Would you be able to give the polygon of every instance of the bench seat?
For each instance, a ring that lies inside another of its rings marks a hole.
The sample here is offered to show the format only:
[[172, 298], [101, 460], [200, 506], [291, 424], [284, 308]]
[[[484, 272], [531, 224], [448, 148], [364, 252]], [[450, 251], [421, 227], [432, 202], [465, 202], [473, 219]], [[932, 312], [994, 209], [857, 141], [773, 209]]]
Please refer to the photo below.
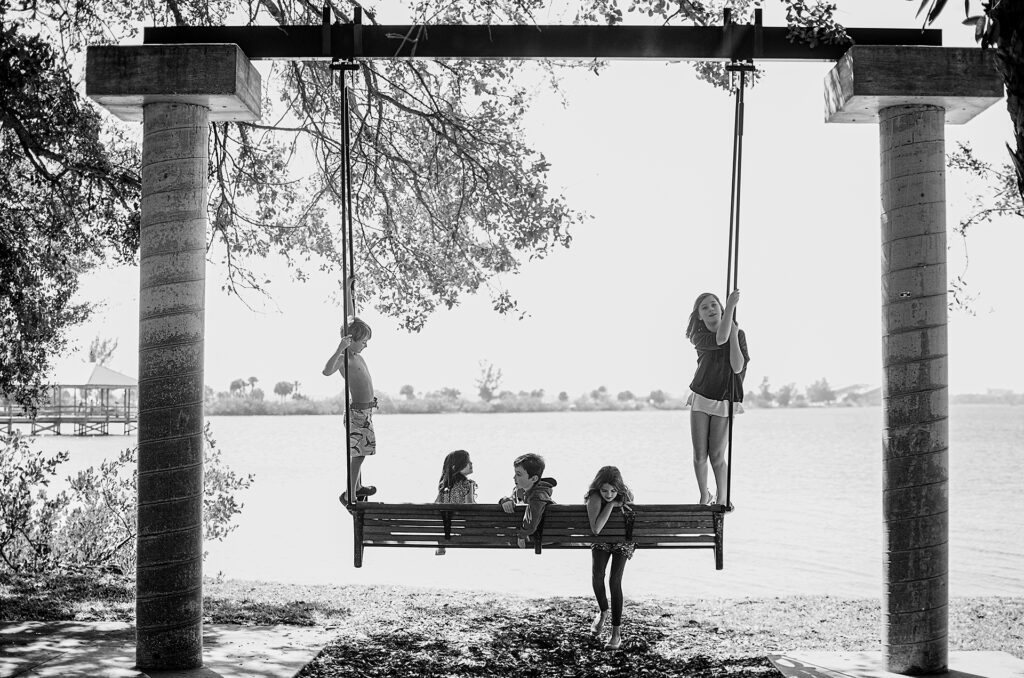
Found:
[[[392, 547], [499, 548], [518, 548], [516, 534], [522, 523], [525, 507], [518, 506], [512, 514], [506, 513], [496, 504], [391, 504], [372, 502], [359, 502], [349, 508], [354, 517], [355, 567], [361, 567], [364, 548], [368, 546]], [[538, 555], [546, 549], [588, 548], [595, 542], [635, 542], [638, 549], [659, 548], [705, 548], [714, 550], [716, 569], [723, 569], [724, 506], [650, 504], [633, 505], [632, 521], [627, 521], [621, 511], [614, 511], [600, 535], [592, 535], [585, 504], [551, 504], [546, 508], [543, 521], [528, 543]]]

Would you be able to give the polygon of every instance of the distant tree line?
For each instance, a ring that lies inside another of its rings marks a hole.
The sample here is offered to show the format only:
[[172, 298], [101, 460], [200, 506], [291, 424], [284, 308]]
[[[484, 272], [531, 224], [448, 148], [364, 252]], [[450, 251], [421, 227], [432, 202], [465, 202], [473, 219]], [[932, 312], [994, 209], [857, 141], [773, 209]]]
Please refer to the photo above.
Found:
[[[575, 396], [563, 390], [554, 395], [540, 389], [514, 391], [502, 388], [503, 371], [484, 360], [475, 383], [476, 397], [465, 397], [459, 389], [448, 386], [427, 392], [418, 391], [413, 384], [403, 384], [396, 396], [377, 390], [379, 412], [404, 414], [457, 412], [474, 413], [574, 411], [626, 411], [650, 409], [682, 410], [686, 408], [686, 393], [675, 395], [658, 388], [645, 393], [628, 390], [613, 392], [603, 385]], [[255, 376], [232, 381], [227, 392], [206, 388], [206, 413], [210, 415], [262, 415], [339, 414], [344, 413], [344, 393], [321, 399], [309, 398], [301, 392], [301, 383], [297, 381], [278, 381], [274, 388], [276, 399], [266, 399], [264, 392], [257, 386], [259, 379]], [[825, 377], [801, 389], [791, 382], [774, 389], [766, 376], [757, 389], [748, 390], [743, 401], [747, 407], [875, 406], [881, 403], [880, 389], [857, 384], [834, 390]]]

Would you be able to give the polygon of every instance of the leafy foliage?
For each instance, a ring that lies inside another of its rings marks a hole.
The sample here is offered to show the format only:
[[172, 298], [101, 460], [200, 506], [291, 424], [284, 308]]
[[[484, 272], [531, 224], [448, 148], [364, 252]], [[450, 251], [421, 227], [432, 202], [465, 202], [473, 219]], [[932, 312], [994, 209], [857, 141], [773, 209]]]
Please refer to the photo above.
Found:
[[[0, 481], [0, 556], [5, 570], [19, 573], [38, 574], [53, 570], [107, 570], [123, 573], [134, 572], [137, 504], [136, 477], [137, 450], [127, 448], [115, 459], [104, 460], [98, 468], [90, 467], [69, 479], [69, 487], [50, 499], [44, 490], [69, 456], [66, 451], [50, 457], [30, 448], [26, 438], [16, 431], [10, 434], [0, 433]], [[226, 466], [208, 426], [205, 430], [204, 495], [204, 539], [221, 541], [237, 527], [231, 523], [244, 506], [234, 497], [237, 492], [248, 488], [254, 481], [254, 475], [240, 476]]]
[[293, 386], [292, 382], [280, 381], [274, 386], [274, 393], [279, 396], [282, 400], [292, 393], [293, 390]]
[[813, 48], [820, 43], [829, 44], [853, 44], [852, 40], [841, 25], [836, 22], [833, 15], [837, 7], [835, 4], [819, 2], [811, 5], [801, 0], [790, 0], [786, 2], [787, 24], [789, 28], [788, 39], [792, 42], [804, 42]]
[[103, 365], [107, 364], [110, 360], [118, 345], [118, 340], [110, 338], [101, 338], [97, 336], [91, 341], [88, 353], [88, 362]]
[[137, 173], [138, 153], [117, 131], [104, 129], [97, 113], [79, 98], [65, 62], [51, 44], [7, 17], [11, 11], [9, 0], [0, 0], [0, 278], [5, 282], [0, 290], [0, 395], [11, 398], [31, 411], [42, 394], [42, 381], [51, 356], [63, 351], [66, 329], [86, 319], [89, 306], [72, 302], [80, 274], [108, 257], [131, 262], [137, 250], [140, 181]]
[[16, 430], [10, 433], [0, 432], [0, 524], [0, 559], [5, 569], [16, 572], [27, 570], [40, 572], [53, 568], [57, 554], [54, 550], [56, 517], [67, 507], [68, 501], [66, 497], [47, 498], [44, 489], [56, 473], [57, 467], [69, 458], [68, 452], [61, 452], [49, 459], [31, 450], [26, 437]]
[[811, 402], [831, 402], [835, 400], [835, 394], [829, 384], [827, 379], [823, 378], [806, 387], [806, 397]]
[[495, 396], [500, 387], [502, 376], [502, 371], [491, 363], [487, 361], [481, 361], [479, 365], [480, 369], [480, 373], [476, 380], [476, 384], [480, 399], [485, 402], [490, 402]]
[[[964, 241], [965, 253], [969, 252], [966, 246], [968, 232], [976, 225], [989, 222], [996, 218], [1014, 216], [1024, 219], [1024, 202], [1016, 185], [1018, 177], [1012, 166], [1008, 164], [998, 167], [977, 158], [970, 144], [959, 142], [957, 150], [948, 157], [947, 166], [963, 172], [976, 179], [981, 185], [980, 191], [970, 196], [971, 209], [967, 216], [961, 218], [954, 230]], [[976, 296], [971, 293], [965, 276], [970, 262], [969, 254], [965, 258], [964, 268], [950, 283], [950, 310], [958, 310], [974, 316]]]
[[[972, 0], [965, 0], [964, 6], [966, 17], [962, 24], [974, 27], [974, 38], [983, 49], [992, 48], [996, 55], [996, 66], [1005, 84], [1007, 96], [1007, 106], [1015, 134], [1015, 147], [1007, 146], [1015, 171], [1017, 192], [1024, 198], [1024, 4], [1017, 0], [986, 0], [981, 3], [982, 14], [971, 15]], [[925, 27], [935, 21], [946, 6], [946, 0], [921, 0], [917, 16], [925, 11], [924, 22]]]

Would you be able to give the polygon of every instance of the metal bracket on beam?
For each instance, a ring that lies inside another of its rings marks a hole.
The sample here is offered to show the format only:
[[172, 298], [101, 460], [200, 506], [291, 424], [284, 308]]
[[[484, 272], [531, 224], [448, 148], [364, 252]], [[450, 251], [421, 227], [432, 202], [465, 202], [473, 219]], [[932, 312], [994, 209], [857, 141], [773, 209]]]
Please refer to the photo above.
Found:
[[[738, 70], [753, 70], [752, 61], [763, 56], [763, 13], [761, 8], [754, 8], [754, 24], [738, 24], [734, 22], [731, 8], [724, 8], [723, 13], [723, 20], [722, 33], [726, 51], [730, 56], [731, 62], [726, 68], [731, 71]], [[750, 68], [734, 66], [742, 62], [750, 62]]]
[[[353, 64], [340, 64], [341, 59], [351, 63], [363, 55], [363, 41], [362, 8], [354, 7], [353, 22], [347, 24], [331, 23], [332, 13], [329, 5], [325, 4], [322, 11], [321, 40], [321, 56], [332, 58], [331, 67], [335, 69], [353, 70], [358, 67]], [[350, 38], [347, 42], [347, 54], [340, 54], [336, 53], [346, 41], [333, 39], [341, 36], [341, 30], [347, 27], [350, 31]]]

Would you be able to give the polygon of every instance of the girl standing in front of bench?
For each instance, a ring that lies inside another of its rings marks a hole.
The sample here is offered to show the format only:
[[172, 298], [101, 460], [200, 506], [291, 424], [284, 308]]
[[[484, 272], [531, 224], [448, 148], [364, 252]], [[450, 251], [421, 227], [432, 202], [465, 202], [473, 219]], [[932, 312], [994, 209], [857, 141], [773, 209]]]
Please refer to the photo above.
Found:
[[[604, 649], [618, 650], [621, 644], [621, 620], [623, 604], [622, 579], [626, 562], [632, 557], [636, 544], [631, 542], [608, 543], [601, 542], [592, 544], [592, 585], [600, 609], [591, 627], [594, 634], [599, 636], [608, 617], [609, 604], [605, 588], [605, 576], [609, 560], [611, 560], [611, 571], [608, 583], [611, 593], [611, 636]], [[592, 532], [597, 536], [604, 529], [614, 509], [619, 508], [626, 515], [633, 513], [628, 505], [633, 501], [633, 493], [625, 484], [619, 470], [613, 466], [605, 466], [599, 470], [584, 497]]]
[[[476, 504], [477, 483], [467, 477], [474, 471], [468, 451], [462, 450], [457, 450], [450, 453], [445, 457], [438, 486], [438, 494], [434, 503]], [[435, 555], [443, 555], [447, 552], [444, 546], [440, 546], [435, 550]]]

